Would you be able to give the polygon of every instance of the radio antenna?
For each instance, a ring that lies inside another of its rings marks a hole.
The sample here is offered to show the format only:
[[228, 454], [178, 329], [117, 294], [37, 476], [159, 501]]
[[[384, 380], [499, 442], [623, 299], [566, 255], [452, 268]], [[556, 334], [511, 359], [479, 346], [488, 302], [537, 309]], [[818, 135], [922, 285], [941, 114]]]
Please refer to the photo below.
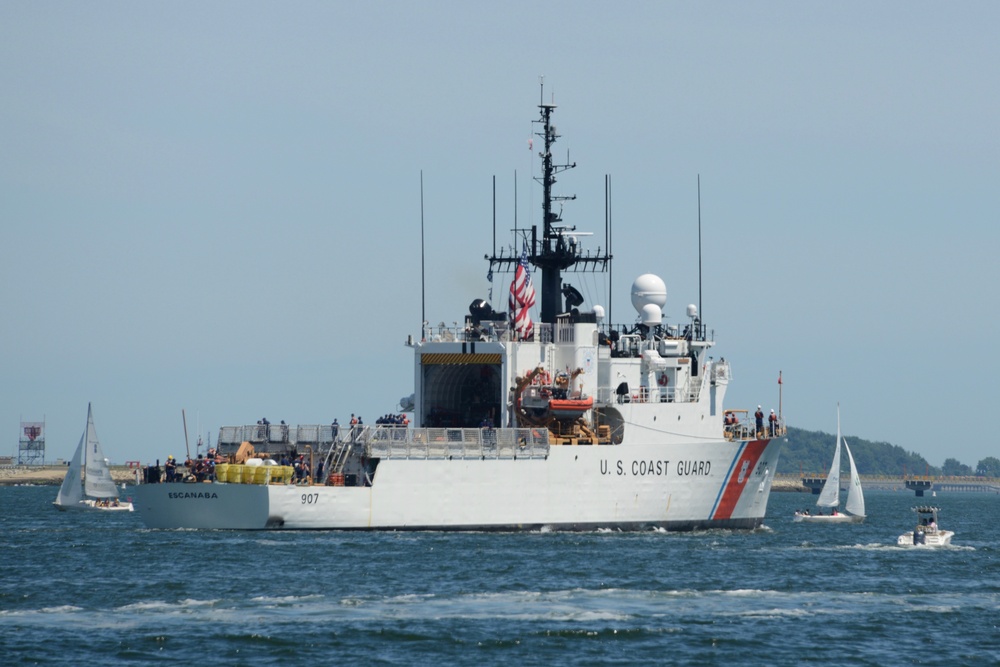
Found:
[[421, 234], [421, 340], [425, 339], [426, 335], [425, 329], [426, 325], [425, 282], [425, 251], [424, 228], [424, 204], [423, 181], [423, 172], [421, 169], [420, 174], [420, 206]]
[[702, 243], [701, 220], [700, 180], [700, 174], [698, 174], [697, 181], [698, 215], [698, 257], [699, 279], [699, 315], [701, 322], [705, 322], [702, 306]]

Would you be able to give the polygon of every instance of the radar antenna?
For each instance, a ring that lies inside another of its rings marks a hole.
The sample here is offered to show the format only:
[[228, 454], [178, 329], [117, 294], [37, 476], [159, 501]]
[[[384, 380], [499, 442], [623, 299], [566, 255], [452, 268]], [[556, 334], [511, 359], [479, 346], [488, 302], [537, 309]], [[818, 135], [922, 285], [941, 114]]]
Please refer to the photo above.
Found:
[[[562, 314], [561, 299], [563, 292], [562, 271], [606, 271], [612, 258], [609, 252], [583, 253], [575, 237], [567, 234], [574, 230], [562, 222], [562, 202], [576, 200], [576, 195], [562, 196], [554, 195], [552, 190], [557, 174], [576, 167], [575, 163], [568, 162], [556, 165], [553, 158], [552, 147], [560, 136], [551, 121], [556, 104], [544, 102], [544, 81], [540, 76], [541, 96], [539, 105], [540, 117], [535, 123], [542, 125], [536, 135], [542, 139], [542, 149], [539, 155], [542, 160], [542, 175], [533, 179], [542, 185], [543, 228], [540, 239], [536, 225], [531, 226], [528, 261], [541, 271], [541, 322], [554, 324], [558, 315]], [[504, 267], [514, 265], [521, 259], [516, 247], [511, 254], [494, 255], [489, 258], [491, 270], [494, 264]], [[560, 212], [553, 212], [553, 202], [560, 202]]]

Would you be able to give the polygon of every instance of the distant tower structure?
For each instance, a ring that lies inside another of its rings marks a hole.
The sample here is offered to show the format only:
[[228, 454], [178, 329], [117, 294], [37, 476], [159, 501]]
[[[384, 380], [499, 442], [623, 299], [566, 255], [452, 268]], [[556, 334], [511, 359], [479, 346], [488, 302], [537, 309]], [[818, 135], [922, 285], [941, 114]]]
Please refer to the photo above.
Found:
[[17, 461], [17, 465], [43, 465], [45, 461], [45, 422], [29, 422], [21, 421], [21, 425]]

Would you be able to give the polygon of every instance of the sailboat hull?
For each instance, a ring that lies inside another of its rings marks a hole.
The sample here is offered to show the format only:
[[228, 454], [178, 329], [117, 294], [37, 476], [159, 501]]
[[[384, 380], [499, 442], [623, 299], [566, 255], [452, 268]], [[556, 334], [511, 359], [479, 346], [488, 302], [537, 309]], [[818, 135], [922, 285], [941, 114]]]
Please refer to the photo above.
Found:
[[840, 523], [862, 523], [866, 517], [846, 514], [830, 515], [817, 515], [796, 513], [793, 519], [794, 522], [815, 523], [831, 524]]
[[116, 506], [105, 506], [99, 505], [96, 500], [85, 499], [72, 504], [61, 504], [55, 501], [53, 504], [56, 509], [60, 511], [92, 511], [111, 512], [122, 511], [131, 512], [135, 510], [131, 502], [121, 502]]

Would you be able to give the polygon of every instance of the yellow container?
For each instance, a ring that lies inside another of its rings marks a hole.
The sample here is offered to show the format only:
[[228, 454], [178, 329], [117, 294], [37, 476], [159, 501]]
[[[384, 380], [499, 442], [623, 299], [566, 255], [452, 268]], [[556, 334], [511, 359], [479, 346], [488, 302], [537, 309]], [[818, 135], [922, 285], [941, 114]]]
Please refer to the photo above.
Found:
[[216, 464], [215, 469], [216, 479], [223, 482], [227, 481], [227, 475], [230, 464]]
[[234, 464], [229, 466], [227, 473], [227, 477], [226, 481], [230, 483], [242, 483], [242, 476], [244, 465], [240, 464]]
[[269, 471], [269, 475], [267, 483], [272, 484], [279, 483], [281, 478], [282, 468], [281, 466], [270, 466]]
[[293, 468], [290, 466], [277, 466], [272, 474], [271, 479], [272, 483], [287, 484], [291, 479]]
[[252, 483], [262, 485], [268, 483], [272, 466], [266, 466], [262, 465], [256, 467], [253, 472], [253, 478]]

